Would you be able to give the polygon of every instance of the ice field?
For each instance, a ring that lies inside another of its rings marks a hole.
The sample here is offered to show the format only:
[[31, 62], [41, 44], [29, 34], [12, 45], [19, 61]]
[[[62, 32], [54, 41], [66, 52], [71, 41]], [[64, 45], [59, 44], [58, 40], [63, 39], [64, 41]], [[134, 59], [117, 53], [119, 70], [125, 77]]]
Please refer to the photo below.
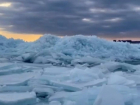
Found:
[[30, 43], [19, 40], [7, 39], [4, 37], [0, 36], [0, 105], [140, 105], [140, 52], [139, 45], [134, 45], [127, 43], [117, 43], [101, 39], [94, 36], [83, 36], [81, 35], [61, 38], [51, 35], [47, 35], [42, 37], [38, 40]]

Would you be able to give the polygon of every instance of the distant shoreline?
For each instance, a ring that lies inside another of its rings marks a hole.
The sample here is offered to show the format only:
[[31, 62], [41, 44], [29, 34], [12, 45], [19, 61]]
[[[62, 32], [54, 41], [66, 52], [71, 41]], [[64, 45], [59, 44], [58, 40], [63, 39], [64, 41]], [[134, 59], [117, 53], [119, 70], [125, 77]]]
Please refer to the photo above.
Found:
[[112, 40], [115, 42], [126, 42], [134, 44], [140, 44], [140, 41], [136, 41], [128, 40]]

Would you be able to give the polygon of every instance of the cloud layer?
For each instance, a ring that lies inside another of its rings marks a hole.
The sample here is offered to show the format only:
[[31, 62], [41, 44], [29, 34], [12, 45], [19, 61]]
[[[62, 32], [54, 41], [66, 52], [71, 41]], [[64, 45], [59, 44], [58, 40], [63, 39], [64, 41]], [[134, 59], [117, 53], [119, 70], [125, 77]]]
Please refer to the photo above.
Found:
[[[104, 37], [140, 37], [139, 33], [140, 27], [140, 1], [138, 0], [0, 0], [0, 27], [7, 31], [22, 33], [42, 34], [47, 33], [59, 35], [72, 35], [77, 34], [94, 35], [98, 35]], [[2, 4], [6, 4], [7, 3], [7, 6], [1, 6]]]

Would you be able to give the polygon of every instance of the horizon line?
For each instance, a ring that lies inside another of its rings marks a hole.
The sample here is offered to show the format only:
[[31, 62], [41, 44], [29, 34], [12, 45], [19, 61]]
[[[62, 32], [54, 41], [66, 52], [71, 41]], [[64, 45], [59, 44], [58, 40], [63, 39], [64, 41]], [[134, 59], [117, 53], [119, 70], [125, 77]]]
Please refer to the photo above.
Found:
[[[20, 34], [20, 35], [18, 34], [18, 35], [15, 34], [15, 35], [13, 35], [12, 34], [10, 35], [8, 34], [8, 35], [3, 35], [3, 34], [0, 34], [1, 35], [7, 38], [7, 39], [13, 38], [13, 39], [20, 39], [20, 40], [27, 41], [27, 42], [33, 42], [39, 39], [39, 38], [42, 37], [43, 35], [40, 34]], [[140, 38], [130, 38], [128, 37], [128, 38], [108, 38], [108, 37], [100, 37], [100, 36], [97, 36], [97, 37], [102, 38], [102, 39], [111, 40], [112, 42], [113, 40], [117, 40], [118, 41], [118, 40], [132, 40], [132, 41], [140, 41]], [[60, 37], [64, 37], [64, 36], [60, 36]], [[71, 35], [71, 36], [74, 36], [74, 35]], [[57, 36], [57, 35], [56, 36]], [[96, 36], [96, 35], [95, 36]]]

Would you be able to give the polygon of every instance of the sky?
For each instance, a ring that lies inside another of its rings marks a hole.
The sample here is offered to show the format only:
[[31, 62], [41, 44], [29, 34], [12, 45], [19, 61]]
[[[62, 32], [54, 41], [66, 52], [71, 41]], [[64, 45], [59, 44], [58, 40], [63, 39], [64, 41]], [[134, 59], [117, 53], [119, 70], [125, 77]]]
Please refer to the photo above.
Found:
[[46, 34], [52, 34], [60, 36], [71, 35], [83, 34], [84, 35], [96, 35], [103, 38], [110, 39], [125, 39], [140, 40], [140, 0], [0, 0], [0, 34], [5, 36], [8, 38], [12, 38], [10, 37], [17, 39], [19, 38], [28, 41], [33, 41], [39, 38], [41, 35]]

